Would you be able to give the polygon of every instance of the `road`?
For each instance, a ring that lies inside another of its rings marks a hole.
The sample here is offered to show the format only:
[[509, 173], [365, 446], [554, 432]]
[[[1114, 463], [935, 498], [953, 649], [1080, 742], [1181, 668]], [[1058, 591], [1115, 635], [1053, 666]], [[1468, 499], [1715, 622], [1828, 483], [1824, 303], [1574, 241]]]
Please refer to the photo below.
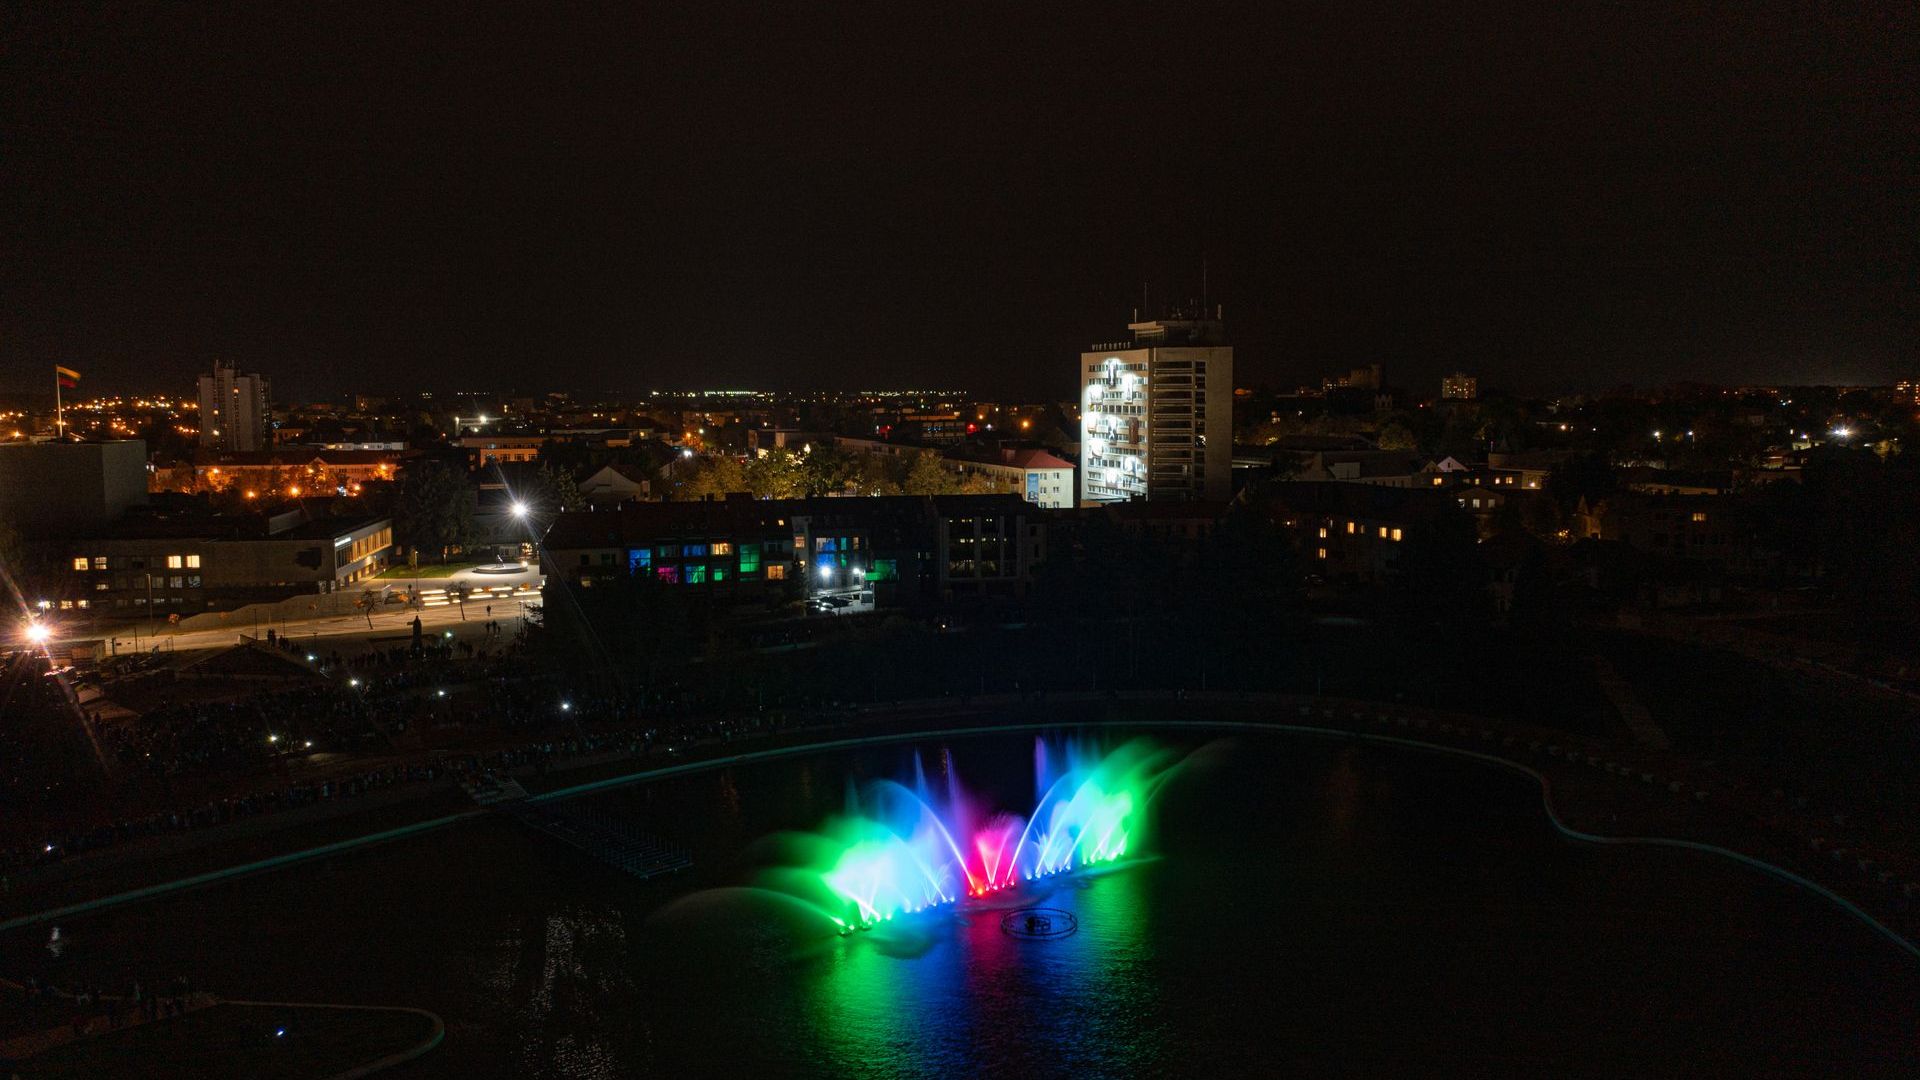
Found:
[[[355, 653], [394, 644], [388, 639], [410, 637], [412, 620], [418, 615], [424, 630], [476, 642], [486, 638], [485, 624], [490, 617], [502, 624], [503, 633], [516, 632], [528, 608], [539, 611], [541, 574], [529, 567], [517, 574], [484, 574], [466, 569], [448, 577], [423, 577], [415, 579], [380, 579], [397, 592], [413, 587], [423, 600], [418, 607], [400, 604], [385, 605], [369, 616], [359, 613], [256, 622], [205, 630], [177, 630], [161, 625], [139, 628], [137, 647], [132, 626], [111, 636], [110, 651], [117, 653], [159, 651], [185, 652], [223, 648], [270, 629], [297, 642], [311, 641], [330, 652]], [[465, 607], [451, 599], [454, 585], [465, 584], [471, 590]]]

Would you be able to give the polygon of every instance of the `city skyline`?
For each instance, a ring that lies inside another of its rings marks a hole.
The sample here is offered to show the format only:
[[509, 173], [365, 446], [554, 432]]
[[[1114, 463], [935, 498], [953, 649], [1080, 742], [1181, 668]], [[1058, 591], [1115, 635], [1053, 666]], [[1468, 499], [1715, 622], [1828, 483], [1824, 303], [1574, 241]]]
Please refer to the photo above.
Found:
[[1910, 257], [1895, 243], [1914, 223], [1902, 186], [1916, 97], [1891, 17], [1755, 13], [1736, 26], [1682, 9], [1661, 16], [1462, 13], [1456, 22], [1270, 14], [1167, 30], [1117, 16], [1096, 25], [941, 23], [936, 34], [884, 21], [755, 12], [752, 40], [726, 33], [726, 13], [645, 12], [447, 26], [423, 15], [265, 12], [220, 22], [52, 9], [24, 12], [9, 31], [7, 267], [0, 282], [1, 390], [35, 391], [41, 366], [63, 362], [109, 384], [164, 371], [184, 380], [218, 358], [272, 375], [295, 398], [469, 378], [492, 387], [556, 380], [579, 386], [971, 384], [1035, 398], [1072, 393], [1064, 365], [1136, 307], [1223, 302], [1243, 382], [1274, 384], [1373, 362], [1419, 387], [1457, 369], [1526, 394], [1675, 381], [1885, 383], [1907, 375], [1914, 332]]

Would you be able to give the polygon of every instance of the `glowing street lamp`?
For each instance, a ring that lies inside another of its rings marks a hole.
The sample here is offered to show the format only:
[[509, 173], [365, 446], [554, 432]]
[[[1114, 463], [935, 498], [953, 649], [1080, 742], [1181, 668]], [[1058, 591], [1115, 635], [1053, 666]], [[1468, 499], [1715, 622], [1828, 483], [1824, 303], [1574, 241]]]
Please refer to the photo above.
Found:
[[29, 622], [25, 630], [25, 636], [29, 643], [35, 646], [44, 646], [51, 637], [52, 631], [48, 625], [36, 621]]
[[516, 500], [511, 503], [510, 509], [513, 516], [520, 519], [525, 519], [529, 512], [529, 507], [522, 501]]

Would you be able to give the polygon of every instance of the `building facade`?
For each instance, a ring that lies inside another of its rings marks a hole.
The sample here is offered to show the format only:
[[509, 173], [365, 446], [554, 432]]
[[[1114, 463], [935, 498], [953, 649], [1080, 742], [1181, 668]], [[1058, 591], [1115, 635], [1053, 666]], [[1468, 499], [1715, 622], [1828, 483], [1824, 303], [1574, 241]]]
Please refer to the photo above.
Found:
[[1131, 323], [1132, 340], [1097, 347], [1081, 354], [1081, 454], [1080, 503], [1084, 505], [1136, 499], [1179, 501], [1226, 499], [1231, 492], [1233, 356], [1219, 319], [1170, 319]]
[[102, 525], [116, 519], [132, 507], [148, 502], [148, 466], [146, 444], [140, 440], [104, 442], [0, 443], [0, 518], [28, 535], [55, 535]]
[[603, 588], [637, 580], [671, 588], [694, 588], [715, 599], [780, 601], [805, 599], [820, 610], [844, 614], [1022, 592], [1045, 553], [1045, 528], [1035, 507], [1013, 495], [978, 495], [756, 500], [744, 496], [696, 502], [631, 503], [613, 511], [562, 513], [544, 541], [557, 572], [548, 576], [548, 587]]
[[216, 361], [212, 375], [201, 375], [198, 380], [199, 416], [199, 443], [204, 448], [225, 451], [252, 452], [269, 445], [268, 430], [270, 415], [268, 380], [258, 375], [241, 375], [230, 363]]
[[1460, 400], [1467, 401], [1476, 400], [1478, 396], [1477, 377], [1461, 372], [1457, 372], [1442, 378], [1440, 397], [1444, 400]]
[[154, 618], [222, 610], [299, 594], [330, 592], [372, 577], [391, 564], [392, 520], [382, 517], [354, 519], [313, 518], [295, 511], [270, 520], [241, 523], [225, 518], [131, 516], [102, 531], [67, 542], [59, 568], [62, 573], [35, 605], [47, 610], [85, 610], [102, 617]]

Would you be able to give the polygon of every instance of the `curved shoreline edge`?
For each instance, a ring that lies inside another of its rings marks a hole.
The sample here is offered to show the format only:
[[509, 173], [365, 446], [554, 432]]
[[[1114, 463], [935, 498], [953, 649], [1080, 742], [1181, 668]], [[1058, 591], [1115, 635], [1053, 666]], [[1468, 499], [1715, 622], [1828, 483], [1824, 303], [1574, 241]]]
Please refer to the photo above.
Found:
[[[1077, 728], [1189, 729], [1288, 734], [1362, 742], [1447, 755], [1497, 767], [1532, 778], [1539, 786], [1543, 812], [1554, 829], [1568, 840], [1607, 846], [1647, 846], [1676, 848], [1724, 857], [1802, 889], [1838, 907], [1915, 960], [1920, 960], [1920, 947], [1839, 893], [1776, 864], [1718, 845], [1670, 837], [1616, 837], [1584, 832], [1565, 823], [1554, 804], [1550, 778], [1528, 764], [1498, 755], [1417, 739], [1319, 725], [1243, 720], [1118, 719], [1061, 720], [895, 732], [831, 739], [728, 755], [648, 769], [551, 790], [529, 797], [529, 803], [555, 802], [617, 788], [734, 766], [848, 749], [930, 739], [959, 738]], [[431, 831], [489, 815], [489, 810], [477, 808], [391, 829], [0, 921], [0, 933], [94, 912]]]
[[445, 1040], [445, 1024], [440, 1016], [428, 1010], [406, 1006], [384, 1006], [297, 1002], [279, 1002], [221, 999], [222, 1005], [284, 1009], [305, 1009], [368, 1012], [394, 1012], [412, 1014], [426, 1018], [432, 1024], [428, 1036], [412, 1046], [331, 1076], [326, 1080], [356, 1080], [421, 1057], [436, 1048]]

